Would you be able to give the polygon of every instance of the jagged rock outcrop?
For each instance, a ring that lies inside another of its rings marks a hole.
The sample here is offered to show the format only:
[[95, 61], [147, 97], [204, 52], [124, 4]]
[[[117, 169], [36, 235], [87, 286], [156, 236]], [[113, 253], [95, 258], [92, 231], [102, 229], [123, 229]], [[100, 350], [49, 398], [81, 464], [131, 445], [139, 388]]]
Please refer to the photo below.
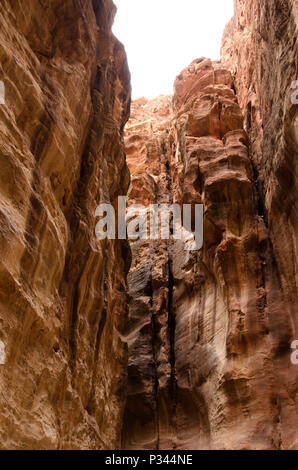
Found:
[[132, 173], [132, 184], [129, 193], [130, 201], [145, 204], [149, 202], [204, 203], [204, 243], [201, 251], [185, 251], [180, 241], [137, 241], [132, 243], [133, 262], [129, 277], [131, 300], [127, 339], [129, 348], [128, 395], [123, 433], [123, 448], [232, 449], [272, 449], [297, 447], [297, 380], [294, 366], [290, 363], [291, 342], [296, 336], [290, 307], [281, 285], [268, 225], [259, 209], [260, 199], [249, 139], [243, 127], [243, 117], [237, 99], [231, 73], [222, 63], [198, 58], [176, 78], [172, 111], [168, 104], [169, 98], [162, 98], [149, 102], [142, 100], [134, 103], [131, 120], [128, 125], [125, 140], [128, 164]]
[[125, 194], [130, 183], [122, 141], [122, 131], [129, 114], [130, 94], [130, 79], [124, 49], [110, 31], [116, 9], [111, 0], [64, 1], [40, 2], [36, 0], [17, 2], [2, 0], [0, 6], [0, 78], [5, 84], [5, 104], [0, 106], [0, 251], [0, 338], [5, 348], [5, 364], [0, 365], [0, 447], [7, 449], [88, 449], [117, 448], [120, 444], [120, 425], [123, 416], [126, 370], [126, 347], [118, 333], [125, 324], [127, 301], [125, 275], [129, 267], [129, 249], [120, 241], [99, 242], [95, 237], [95, 208], [101, 202], [114, 202], [117, 196]]

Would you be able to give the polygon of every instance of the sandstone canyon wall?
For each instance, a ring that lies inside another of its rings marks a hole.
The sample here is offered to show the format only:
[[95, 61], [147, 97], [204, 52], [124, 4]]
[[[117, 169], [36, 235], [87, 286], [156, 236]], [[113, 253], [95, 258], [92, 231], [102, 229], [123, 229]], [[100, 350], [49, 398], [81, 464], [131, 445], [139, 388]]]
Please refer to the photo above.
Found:
[[298, 107], [291, 99], [296, 85], [291, 86], [298, 76], [298, 44], [297, 40], [298, 16], [298, 0], [278, 0], [245, 1], [237, 0], [235, 4], [235, 16], [226, 27], [222, 45], [222, 59], [230, 68], [234, 77], [237, 96], [245, 118], [245, 129], [249, 137], [251, 158], [254, 170], [256, 188], [260, 205], [259, 210], [270, 232], [270, 238], [273, 245], [273, 256], [276, 261], [284, 297], [288, 300], [294, 324], [298, 316], [295, 304], [297, 300], [298, 278], [297, 252], [298, 212], [297, 204], [298, 184], [298, 161], [297, 157], [298, 137]]
[[[133, 262], [129, 277], [131, 299], [127, 337], [129, 351], [128, 394], [123, 432], [123, 448], [132, 449], [289, 449], [298, 447], [297, 366], [291, 363], [291, 343], [297, 336], [297, 227], [297, 108], [291, 102], [291, 83], [297, 76], [297, 42], [294, 4], [285, 9], [287, 22], [283, 17], [284, 9], [273, 8], [264, 27], [270, 40], [260, 49], [256, 32], [249, 44], [238, 23], [240, 16], [249, 29], [252, 20], [257, 31], [270, 6], [257, 2], [235, 2], [235, 17], [228, 26], [224, 38], [222, 63], [201, 59], [196, 60], [176, 78], [171, 107], [168, 96], [149, 101], [140, 99], [134, 102], [125, 140], [127, 160], [132, 176], [129, 200], [134, 203], [204, 203], [204, 246], [199, 252], [186, 252], [179, 241], [137, 241], [132, 243]], [[270, 79], [269, 57], [275, 54], [276, 77]], [[255, 108], [258, 97], [252, 96], [256, 87], [265, 109]], [[266, 59], [268, 63], [265, 75], [260, 78], [257, 73]], [[292, 35], [280, 32], [280, 23], [285, 30], [291, 25]], [[281, 50], [285, 57], [280, 61]]]
[[111, 0], [74, 0], [43, 2], [32, 0], [15, 1], [3, 0], [0, 4], [0, 77], [5, 85], [5, 105], [0, 106], [0, 338], [5, 347], [5, 364], [0, 366], [0, 447], [7, 449], [96, 449], [119, 447], [125, 388], [126, 364], [126, 347], [118, 333], [125, 321], [127, 300], [125, 274], [129, 267], [129, 251], [122, 241], [97, 241], [95, 237], [95, 208], [99, 202], [114, 202], [118, 194], [125, 194], [130, 183], [122, 141], [122, 131], [129, 114], [130, 94], [130, 78], [123, 47], [110, 32], [116, 8]]
[[[125, 152], [122, 135], [130, 110], [130, 79], [124, 49], [110, 31], [116, 9], [111, 0], [53, 0], [49, 5], [35, 0], [11, 1], [0, 2], [0, 78], [5, 84], [5, 105], [0, 105], [0, 339], [5, 347], [5, 364], [0, 365], [0, 448], [11, 449], [298, 449], [298, 398], [297, 365], [291, 364], [291, 341], [298, 339], [297, 300], [297, 106], [291, 102], [291, 82], [297, 79], [297, 0], [235, 0], [235, 14], [224, 33], [221, 62], [198, 58], [176, 77], [173, 97], [134, 100], [125, 133]], [[122, 241], [95, 240], [95, 207], [101, 202], [116, 204], [118, 196], [128, 192], [128, 203], [151, 204], [204, 204], [204, 244], [200, 251], [185, 251], [183, 242], [174, 239]]]

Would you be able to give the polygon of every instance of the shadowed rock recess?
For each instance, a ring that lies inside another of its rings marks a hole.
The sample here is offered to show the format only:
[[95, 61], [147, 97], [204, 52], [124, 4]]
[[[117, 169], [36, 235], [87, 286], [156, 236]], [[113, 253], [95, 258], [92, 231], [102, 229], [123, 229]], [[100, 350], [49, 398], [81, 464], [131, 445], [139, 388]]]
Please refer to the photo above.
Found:
[[[130, 78], [124, 48], [110, 32], [116, 8], [110, 0], [54, 0], [48, 4], [34, 0], [14, 2], [3, 0], [0, 5], [0, 79], [5, 83], [5, 104], [0, 106], [0, 338], [5, 348], [5, 363], [0, 365], [0, 449], [298, 449], [298, 366], [291, 361], [291, 342], [298, 339], [297, 296], [298, 105], [293, 103], [291, 83], [298, 79], [298, 0], [235, 0], [235, 14], [224, 32], [221, 61], [212, 62], [205, 58], [195, 59], [175, 80], [173, 97], [141, 98], [130, 104]], [[95, 206], [103, 202], [117, 206], [117, 196], [127, 194], [129, 204], [204, 204], [204, 244], [200, 251], [186, 251], [180, 240], [139, 240], [128, 242], [95, 239]]]

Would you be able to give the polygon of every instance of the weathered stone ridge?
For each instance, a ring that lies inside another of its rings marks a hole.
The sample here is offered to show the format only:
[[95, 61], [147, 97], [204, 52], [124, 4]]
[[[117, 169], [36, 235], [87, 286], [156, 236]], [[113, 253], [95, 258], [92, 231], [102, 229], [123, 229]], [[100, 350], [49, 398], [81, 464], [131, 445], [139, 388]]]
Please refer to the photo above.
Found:
[[95, 208], [101, 202], [114, 202], [117, 196], [125, 194], [130, 183], [122, 141], [122, 132], [129, 114], [130, 96], [130, 78], [123, 47], [110, 32], [116, 8], [110, 0], [78, 2], [74, 0], [43, 2], [32, 0], [13, 2], [2, 0], [0, 6], [0, 79], [5, 83], [5, 104], [0, 106], [0, 339], [4, 343], [6, 362], [0, 366], [0, 447], [6, 449], [88, 449], [117, 448], [120, 444], [120, 423], [123, 415], [126, 369], [126, 347], [118, 334], [125, 321], [127, 300], [125, 274], [129, 267], [128, 249], [121, 241], [98, 242], [95, 237]]

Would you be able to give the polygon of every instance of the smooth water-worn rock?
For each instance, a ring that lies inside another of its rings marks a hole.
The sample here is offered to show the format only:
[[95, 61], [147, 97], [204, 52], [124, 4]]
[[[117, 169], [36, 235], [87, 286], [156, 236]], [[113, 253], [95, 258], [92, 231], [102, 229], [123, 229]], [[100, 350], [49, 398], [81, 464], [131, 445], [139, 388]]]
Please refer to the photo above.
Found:
[[7, 449], [88, 449], [117, 448], [120, 444], [120, 433], [124, 404], [126, 369], [126, 346], [118, 335], [126, 319], [127, 301], [125, 274], [129, 266], [129, 251], [121, 241], [98, 241], [95, 236], [95, 208], [101, 202], [115, 202], [117, 195], [125, 194], [130, 183], [122, 141], [122, 131], [129, 114], [130, 94], [130, 79], [124, 49], [110, 31], [116, 9], [110, 0], [77, 2], [73, 0], [44, 2], [29, 0], [18, 2], [3, 0], [0, 6], [0, 78], [5, 84], [5, 104], [0, 106], [0, 338], [4, 344], [6, 361], [0, 368], [0, 447]]

